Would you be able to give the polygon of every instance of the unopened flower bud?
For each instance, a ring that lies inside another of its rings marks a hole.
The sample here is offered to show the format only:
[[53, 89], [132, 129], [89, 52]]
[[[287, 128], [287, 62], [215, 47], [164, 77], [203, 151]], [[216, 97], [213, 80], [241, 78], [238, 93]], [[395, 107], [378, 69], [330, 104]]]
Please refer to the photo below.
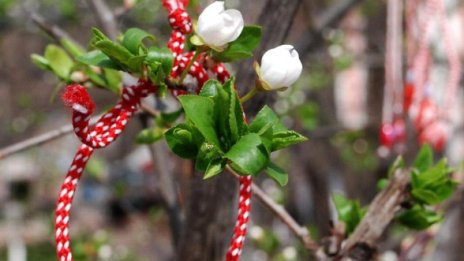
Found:
[[216, 1], [204, 9], [200, 15], [198, 21], [196, 32], [203, 42], [214, 49], [222, 49], [227, 44], [237, 39], [243, 30], [244, 24], [242, 15], [239, 10], [231, 9], [225, 10], [223, 1]]
[[299, 58], [298, 52], [290, 45], [282, 45], [269, 50], [263, 55], [261, 62], [261, 67], [255, 69], [258, 71], [259, 79], [264, 90], [277, 90], [286, 88], [293, 84], [299, 77], [302, 71], [302, 64]]

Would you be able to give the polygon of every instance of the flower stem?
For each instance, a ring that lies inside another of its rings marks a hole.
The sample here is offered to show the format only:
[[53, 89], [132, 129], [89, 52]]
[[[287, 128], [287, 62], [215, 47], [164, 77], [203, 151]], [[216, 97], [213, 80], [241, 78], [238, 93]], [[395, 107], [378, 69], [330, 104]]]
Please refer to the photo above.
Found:
[[258, 91], [259, 90], [255, 87], [252, 88], [254, 89], [252, 89], [242, 97], [240, 98], [240, 102], [243, 104], [244, 103], [253, 97]]
[[182, 84], [189, 72], [191, 67], [195, 61], [199, 56], [202, 53], [198, 50], [196, 51], [195, 51], [193, 56], [191, 60], [189, 62], [186, 67], [182, 72], [179, 79], [179, 84]]

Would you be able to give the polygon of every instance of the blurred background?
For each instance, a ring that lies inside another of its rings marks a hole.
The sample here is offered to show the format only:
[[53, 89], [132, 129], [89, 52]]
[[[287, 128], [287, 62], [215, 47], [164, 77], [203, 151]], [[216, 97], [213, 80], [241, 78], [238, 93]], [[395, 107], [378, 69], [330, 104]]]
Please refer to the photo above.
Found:
[[[280, 35], [278, 39], [270, 38], [277, 45], [282, 42], [294, 44], [304, 64], [304, 73], [295, 86], [266, 100], [284, 120], [285, 124], [309, 137], [309, 141], [274, 155], [277, 162], [290, 173], [289, 184], [284, 188], [264, 176], [256, 181], [275, 201], [282, 204], [298, 222], [308, 227], [316, 239], [330, 234], [330, 223], [336, 216], [331, 198], [335, 192], [359, 201], [362, 206], [367, 205], [377, 193], [377, 181], [386, 176], [386, 170], [399, 152], [409, 161], [418, 150], [416, 135], [407, 120], [407, 142], [386, 152], [380, 148], [379, 138], [384, 102], [387, 1], [373, 0], [290, 0], [286, 1], [258, 0], [253, 1], [227, 0], [226, 5], [241, 10], [247, 23], [263, 24], [267, 34]], [[163, 140], [150, 147], [161, 156], [153, 160], [148, 146], [135, 144], [136, 135], [144, 128], [143, 120], [135, 118], [120, 139], [106, 149], [97, 151], [86, 169], [75, 200], [71, 225], [75, 260], [161, 260], [175, 260], [175, 256], [189, 256], [188, 247], [175, 248], [170, 217], [166, 209], [156, 172], [166, 171], [174, 178], [182, 222], [193, 200], [216, 200], [215, 193], [235, 203], [236, 183], [228, 190], [229, 185], [214, 181], [211, 194], [196, 197], [191, 163], [177, 158], [168, 152]], [[47, 44], [55, 42], [31, 18], [58, 26], [84, 47], [89, 40], [91, 27], [102, 25], [95, 11], [95, 1], [77, 0], [0, 0], [0, 149], [32, 137], [57, 130], [71, 122], [70, 111], [64, 107], [59, 98], [63, 85], [52, 75], [37, 68], [30, 60], [31, 53], [42, 54]], [[54, 206], [60, 185], [79, 143], [74, 135], [68, 134], [12, 155], [0, 156], [0, 260], [19, 261], [38, 261], [55, 260], [53, 222]], [[464, 260], [459, 244], [464, 237], [464, 206], [459, 200], [447, 208], [445, 223], [433, 227], [434, 240], [427, 240], [427, 248], [403, 254], [404, 244], [424, 237], [426, 232], [412, 232], [400, 227], [391, 228], [379, 246], [379, 252], [390, 260], [449, 260]], [[250, 227], [242, 260], [308, 260], [308, 253], [287, 227], [258, 202], [254, 202]], [[132, 27], [140, 27], [157, 36], [160, 43], [166, 42], [170, 32], [165, 11], [158, 0], [105, 1], [114, 15], [118, 31]], [[462, 89], [458, 89], [453, 121], [454, 129], [443, 152], [437, 153], [447, 156], [451, 165], [460, 168], [464, 154]], [[464, 54], [464, 2], [457, 0], [445, 0], [452, 35], [461, 59]], [[441, 47], [441, 36], [434, 32], [432, 39], [435, 48], [433, 54], [437, 61], [432, 68], [436, 93], [443, 89], [447, 67]], [[207, 217], [208, 213], [217, 213], [217, 208], [227, 208], [228, 213], [234, 213], [236, 206], [232, 204], [213, 207], [206, 204], [205, 216], [197, 216], [198, 220], [212, 218], [212, 231], [225, 229], [219, 249], [229, 242], [232, 227], [224, 225], [220, 214]], [[97, 111], [102, 111], [116, 103], [118, 96], [106, 90], [92, 89], [91, 94], [97, 105]], [[189, 6], [193, 18], [211, 1], [195, 0]], [[180, 238], [181, 245], [203, 246], [210, 244], [194, 238]], [[268, 15], [287, 19], [274, 21], [263, 19], [270, 8], [275, 8]], [[239, 74], [253, 69], [242, 65], [231, 69]], [[241, 94], [249, 87], [240, 86]], [[272, 22], [286, 26], [272, 27]]]

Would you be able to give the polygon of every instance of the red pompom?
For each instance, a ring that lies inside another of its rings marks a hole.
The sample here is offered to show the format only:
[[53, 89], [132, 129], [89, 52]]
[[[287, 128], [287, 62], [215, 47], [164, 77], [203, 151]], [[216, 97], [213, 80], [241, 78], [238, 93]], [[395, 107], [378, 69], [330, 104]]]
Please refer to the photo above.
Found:
[[65, 105], [71, 107], [75, 110], [81, 113], [86, 114], [91, 114], [95, 107], [95, 105], [84, 86], [77, 84], [71, 84], [66, 87], [64, 92], [62, 96], [62, 99]]

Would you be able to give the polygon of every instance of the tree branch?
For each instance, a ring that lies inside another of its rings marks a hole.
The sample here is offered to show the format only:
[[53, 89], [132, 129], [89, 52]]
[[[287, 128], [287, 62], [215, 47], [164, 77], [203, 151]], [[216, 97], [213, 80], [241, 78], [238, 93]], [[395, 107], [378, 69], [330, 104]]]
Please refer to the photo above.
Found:
[[87, 0], [87, 1], [92, 7], [93, 12], [94, 12], [98, 22], [103, 29], [108, 35], [110, 39], [116, 39], [118, 35], [119, 31], [115, 17], [113, 13], [103, 0]]
[[344, 257], [348, 257], [354, 260], [371, 260], [375, 251], [376, 242], [380, 237], [393, 219], [397, 211], [401, 209], [401, 205], [409, 195], [410, 175], [410, 171], [406, 169], [402, 169], [395, 172], [387, 187], [376, 196], [370, 206], [365, 216], [348, 239], [341, 254]]

